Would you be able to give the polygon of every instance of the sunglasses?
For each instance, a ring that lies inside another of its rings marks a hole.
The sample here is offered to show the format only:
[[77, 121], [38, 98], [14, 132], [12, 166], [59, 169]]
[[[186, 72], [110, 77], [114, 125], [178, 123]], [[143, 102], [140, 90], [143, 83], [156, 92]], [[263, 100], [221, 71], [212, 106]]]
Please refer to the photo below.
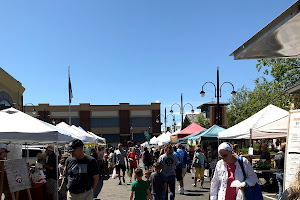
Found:
[[223, 158], [227, 158], [228, 155], [226, 154], [222, 155], [220, 155], [222, 159]]

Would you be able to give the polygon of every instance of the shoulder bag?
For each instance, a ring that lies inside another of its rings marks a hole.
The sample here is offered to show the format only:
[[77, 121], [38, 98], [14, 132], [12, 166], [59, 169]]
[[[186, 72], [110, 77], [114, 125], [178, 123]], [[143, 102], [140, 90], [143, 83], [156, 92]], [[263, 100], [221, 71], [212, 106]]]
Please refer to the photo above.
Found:
[[[258, 183], [257, 183], [253, 186], [249, 186], [245, 188], [244, 187], [244, 192], [247, 200], [263, 200], [262, 192], [261, 191], [260, 187]], [[239, 156], [238, 159], [238, 161], [242, 170], [244, 177], [244, 181], [247, 178], [244, 168], [242, 157]]]

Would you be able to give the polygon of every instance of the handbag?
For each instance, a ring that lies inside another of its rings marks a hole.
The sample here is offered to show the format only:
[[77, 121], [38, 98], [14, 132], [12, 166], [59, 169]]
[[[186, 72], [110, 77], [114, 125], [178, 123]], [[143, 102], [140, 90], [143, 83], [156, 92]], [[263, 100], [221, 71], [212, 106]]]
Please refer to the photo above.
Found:
[[200, 161], [196, 156], [192, 163], [192, 167], [199, 168], [201, 167]]
[[[247, 200], [263, 200], [262, 192], [261, 191], [260, 187], [258, 183], [257, 183], [253, 186], [249, 186], [245, 188], [244, 187], [244, 192]], [[242, 157], [239, 156], [238, 159], [238, 161], [242, 170], [244, 177], [245, 180], [247, 177], [244, 169]]]

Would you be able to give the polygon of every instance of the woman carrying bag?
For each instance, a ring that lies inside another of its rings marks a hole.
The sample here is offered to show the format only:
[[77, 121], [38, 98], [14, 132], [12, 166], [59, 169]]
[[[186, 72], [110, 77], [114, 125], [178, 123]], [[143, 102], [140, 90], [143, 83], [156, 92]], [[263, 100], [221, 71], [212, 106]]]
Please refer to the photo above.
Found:
[[[258, 196], [248, 198], [247, 195], [247, 200], [259, 200], [263, 199], [258, 185], [256, 186], [258, 179], [251, 165], [248, 160], [242, 157], [238, 157], [233, 151], [233, 146], [229, 143], [225, 142], [219, 145], [218, 150], [219, 155], [222, 159], [217, 162], [215, 170], [214, 175], [211, 182], [210, 197], [211, 200], [235, 200], [239, 189], [243, 190], [246, 195], [246, 190], [252, 189], [253, 186], [258, 187], [259, 191], [256, 191]], [[231, 187], [231, 183], [235, 180], [240, 181], [244, 187], [239, 188]]]

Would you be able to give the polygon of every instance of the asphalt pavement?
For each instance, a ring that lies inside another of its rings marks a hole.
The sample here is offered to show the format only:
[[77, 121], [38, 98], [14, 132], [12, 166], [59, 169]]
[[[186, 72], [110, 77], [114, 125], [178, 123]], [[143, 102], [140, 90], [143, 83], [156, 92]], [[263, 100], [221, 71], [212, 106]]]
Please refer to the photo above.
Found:
[[[104, 177], [102, 190], [98, 196], [99, 199], [104, 200], [124, 200], [129, 199], [130, 191], [131, 184], [129, 184], [129, 178], [126, 174], [125, 183], [126, 184], [118, 185], [119, 182], [117, 177], [117, 179], [113, 179], [110, 177]], [[185, 192], [183, 195], [179, 194], [178, 187], [179, 182], [176, 182], [176, 190], [175, 199], [178, 200], [209, 200], [210, 181], [209, 178], [205, 179], [204, 186], [203, 190], [200, 188], [200, 184], [198, 181], [198, 187], [194, 187], [191, 185], [195, 182], [193, 181], [191, 173], [187, 173], [184, 179], [184, 184]]]
[[[103, 185], [100, 194], [98, 195], [98, 199], [105, 200], [127, 200], [129, 199], [130, 191], [131, 184], [129, 184], [129, 178], [126, 174], [125, 183], [125, 185], [122, 181], [122, 185], [118, 185], [119, 182], [118, 179], [113, 179], [110, 177], [106, 177], [104, 176], [100, 179], [103, 180]], [[194, 187], [191, 185], [195, 182], [193, 181], [191, 173], [187, 173], [184, 179], [184, 184], [185, 192], [183, 195], [179, 194], [178, 187], [179, 182], [176, 182], [176, 190], [175, 199], [178, 200], [209, 200], [210, 183], [210, 179], [209, 178], [205, 178], [204, 184], [204, 188], [202, 189], [200, 188], [200, 184], [198, 181], [197, 184], [198, 187]], [[276, 193], [264, 192], [263, 193], [264, 199], [267, 200], [277, 200], [278, 198]], [[264, 183], [264, 180], [260, 179], [260, 183]]]

